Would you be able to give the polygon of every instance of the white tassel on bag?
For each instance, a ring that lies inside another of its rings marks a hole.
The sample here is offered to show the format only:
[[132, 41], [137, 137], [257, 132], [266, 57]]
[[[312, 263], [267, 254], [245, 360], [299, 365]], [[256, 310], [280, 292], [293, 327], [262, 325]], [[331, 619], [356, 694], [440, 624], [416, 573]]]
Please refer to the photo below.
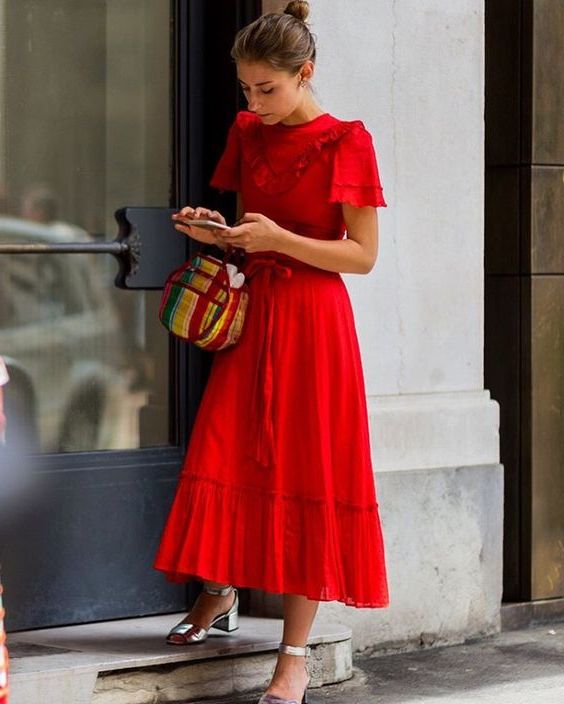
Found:
[[236, 266], [230, 263], [227, 263], [226, 266], [228, 272], [229, 280], [231, 287], [236, 289], [241, 288], [245, 280], [245, 276], [242, 272], [238, 272], [238, 270]]

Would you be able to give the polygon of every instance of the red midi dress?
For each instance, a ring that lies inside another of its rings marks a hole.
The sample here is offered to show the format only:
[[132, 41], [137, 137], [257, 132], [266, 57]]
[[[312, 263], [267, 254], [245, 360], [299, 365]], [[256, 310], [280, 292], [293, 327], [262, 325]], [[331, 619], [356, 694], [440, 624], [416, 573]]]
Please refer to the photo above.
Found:
[[[248, 253], [243, 268], [249, 284], [250, 300], [242, 335], [237, 345], [215, 354], [209, 378], [194, 425], [172, 508], [164, 529], [154, 567], [176, 582], [196, 578], [277, 593], [299, 594], [320, 602], [336, 600], [357, 607], [385, 607], [388, 603], [385, 557], [371, 459], [365, 388], [358, 341], [349, 296], [341, 276], [273, 252]], [[261, 213], [293, 232], [312, 238], [335, 240], [344, 237], [342, 202], [358, 206], [385, 206], [371, 137], [360, 121], [341, 121], [326, 112], [309, 122], [292, 126], [263, 124], [252, 112], [240, 111], [229, 132], [226, 147], [210, 183], [218, 189], [240, 191], [245, 211]]]

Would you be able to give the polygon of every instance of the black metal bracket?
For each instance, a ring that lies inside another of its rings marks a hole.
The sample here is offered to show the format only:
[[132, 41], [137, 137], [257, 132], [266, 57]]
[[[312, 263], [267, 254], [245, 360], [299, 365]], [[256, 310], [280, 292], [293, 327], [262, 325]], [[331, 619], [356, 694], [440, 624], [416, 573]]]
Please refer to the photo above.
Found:
[[127, 244], [128, 255], [120, 259], [120, 270], [116, 278], [116, 286], [128, 289], [158, 289], [162, 288], [168, 275], [186, 260], [188, 251], [188, 238], [175, 229], [171, 216], [177, 209], [151, 207], [125, 207], [117, 210], [115, 214], [119, 227], [116, 243]]

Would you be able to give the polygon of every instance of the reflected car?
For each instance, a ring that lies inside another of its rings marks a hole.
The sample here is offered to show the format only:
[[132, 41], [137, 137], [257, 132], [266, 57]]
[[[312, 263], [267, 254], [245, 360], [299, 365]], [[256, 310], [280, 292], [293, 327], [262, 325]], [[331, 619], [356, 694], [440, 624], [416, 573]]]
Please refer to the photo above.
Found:
[[[106, 255], [80, 254], [0, 254], [0, 350], [6, 361], [11, 379], [6, 389], [6, 403], [8, 419], [7, 442], [22, 442], [33, 451], [62, 452], [113, 448], [115, 434], [120, 424], [120, 408], [130, 385], [120, 319], [111, 293], [113, 286]], [[0, 244], [53, 244], [69, 242], [69, 231], [16, 218], [0, 216]]]

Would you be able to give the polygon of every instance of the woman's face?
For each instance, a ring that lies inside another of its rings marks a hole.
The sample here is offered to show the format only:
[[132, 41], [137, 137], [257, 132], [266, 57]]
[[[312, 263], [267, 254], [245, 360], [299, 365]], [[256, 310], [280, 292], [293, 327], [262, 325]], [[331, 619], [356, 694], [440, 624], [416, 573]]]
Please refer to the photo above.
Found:
[[265, 124], [275, 124], [291, 116], [302, 104], [306, 92], [304, 88], [300, 87], [302, 76], [307, 79], [311, 75], [312, 67], [306, 65], [299, 73], [293, 76], [286, 71], [276, 70], [266, 63], [257, 63], [237, 62], [237, 68], [238, 78], [247, 101], [249, 111], [256, 113]]

